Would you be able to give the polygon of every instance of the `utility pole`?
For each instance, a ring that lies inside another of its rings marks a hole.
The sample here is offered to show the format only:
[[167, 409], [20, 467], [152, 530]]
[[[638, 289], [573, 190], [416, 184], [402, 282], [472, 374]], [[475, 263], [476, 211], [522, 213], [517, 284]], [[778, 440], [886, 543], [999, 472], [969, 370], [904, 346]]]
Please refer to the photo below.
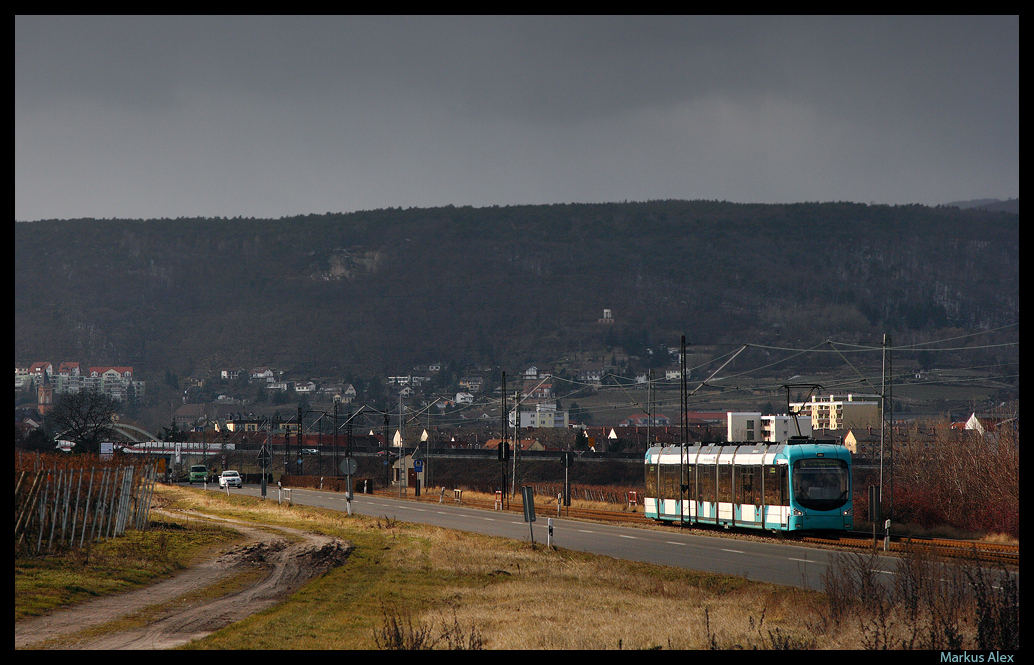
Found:
[[501, 377], [501, 439], [499, 445], [499, 458], [501, 465], [501, 495], [504, 500], [508, 500], [506, 476], [506, 463], [508, 460], [508, 421], [506, 375], [504, 370]]
[[520, 453], [519, 423], [520, 417], [519, 404], [520, 406], [519, 395], [519, 391], [515, 391], [514, 408], [515, 421], [514, 426], [513, 459], [513, 475], [511, 483], [513, 497], [515, 496], [518, 483], [518, 460]]
[[387, 488], [390, 489], [391, 475], [390, 452], [390, 437], [389, 432], [390, 424], [389, 415], [386, 411], [384, 414], [384, 425], [385, 455], [386, 477]]
[[272, 425], [271, 421], [268, 417], [264, 423], [266, 434], [265, 445], [260, 452], [261, 486], [261, 497], [265, 499], [267, 492], [267, 478], [270, 466], [270, 460], [272, 453], [272, 442], [271, 433]]
[[408, 482], [407, 470], [404, 448], [404, 424], [403, 401], [402, 391], [400, 389], [399, 396], [399, 433], [400, 437], [399, 464], [399, 498], [403, 497], [403, 489]]
[[685, 335], [681, 335], [680, 362], [680, 477], [679, 504], [680, 524], [684, 521], [683, 506], [688, 487], [685, 476], [685, 469], [686, 447], [688, 443], [688, 423], [687, 419], [688, 407], [687, 384], [686, 344]]
[[648, 434], [646, 448], [648, 451], [651, 445], [652, 435], [653, 413], [653, 370], [650, 368], [648, 376], [647, 416], [648, 420]]
[[431, 461], [434, 442], [434, 437], [431, 423], [432, 419], [430, 406], [427, 410], [426, 432], [427, 438], [426, 458], [424, 464], [424, 482], [423, 484], [425, 488], [429, 487], [432, 482]]
[[894, 419], [893, 390], [892, 349], [892, 343], [891, 336], [887, 335], [886, 343], [887, 351], [887, 373], [889, 378], [889, 382], [887, 388], [888, 392], [889, 412], [889, 442], [890, 464], [889, 475], [890, 473], [890, 488], [887, 515], [889, 516], [893, 515], [894, 501]]
[[685, 335], [681, 335], [681, 342], [680, 383], [680, 438], [682, 444], [688, 444], [688, 425], [687, 416], [688, 410], [687, 375], [686, 342]]
[[346, 457], [352, 457], [353, 445], [353, 422], [354, 414], [350, 411], [347, 423], [346, 424]]
[[[890, 515], [893, 508], [893, 410], [892, 388], [893, 382], [892, 368], [891, 339], [890, 334], [884, 334], [883, 345], [883, 392], [881, 402], [881, 439], [880, 462], [880, 505], [887, 505], [886, 514]], [[883, 493], [885, 462], [885, 455], [889, 460], [889, 469], [890, 489], [886, 502], [883, 498]]]
[[335, 399], [333, 406], [333, 436], [334, 458], [334, 474], [336, 478], [340, 475], [338, 465], [338, 418], [339, 402]]
[[[297, 445], [298, 443], [298, 459], [301, 461], [303, 445], [303, 430], [302, 423], [304, 415], [300, 405], [297, 410], [298, 418]], [[300, 475], [301, 468], [298, 469]]]

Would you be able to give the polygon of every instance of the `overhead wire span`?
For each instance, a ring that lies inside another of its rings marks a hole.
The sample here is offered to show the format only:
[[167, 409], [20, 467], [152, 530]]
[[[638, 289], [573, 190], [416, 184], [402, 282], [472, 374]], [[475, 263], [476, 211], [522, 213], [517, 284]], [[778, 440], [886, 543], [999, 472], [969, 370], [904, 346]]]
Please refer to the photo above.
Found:
[[[864, 384], [879, 395], [872, 382], [876, 378], [867, 376], [847, 358], [845, 354], [883, 352], [884, 346], [868, 346], [828, 339], [812, 348], [795, 348], [753, 343], [739, 345], [736, 350], [720, 355], [685, 371], [692, 372], [724, 359], [726, 360], [691, 392], [690, 397], [706, 386], [736, 393], [748, 389], [728, 385], [716, 386], [710, 385], [718, 373], [749, 347], [769, 351], [782, 351], [792, 353], [788, 357], [720, 378], [723, 382], [768, 369], [808, 353], [836, 353], [859, 378], [852, 380], [843, 380], [832, 383], [824, 382], [826, 389], [838, 389], [848, 386]], [[646, 408], [626, 389], [630, 386], [663, 386], [676, 383], [665, 379], [650, 379], [644, 383], [610, 372], [603, 377], [613, 383], [597, 384], [554, 375], [549, 378], [556, 383], [567, 383], [573, 389], [555, 399], [570, 399], [586, 388], [602, 393], [620, 390], [628, 401], [584, 408], [582, 412], [597, 413], [627, 407]], [[964, 339], [1017, 327], [1017, 323], [993, 329], [929, 341], [893, 347], [894, 353], [925, 351], [944, 352], [971, 351], [1018, 346], [1019, 341], [960, 347], [934, 347], [933, 345]], [[916, 380], [905, 383], [909, 373], [901, 373], [891, 379], [900, 386], [940, 383], [963, 383], [986, 380], [1006, 380], [1019, 378], [1018, 374], [998, 376], [960, 377], [941, 376], [933, 380]], [[498, 400], [486, 399], [438, 416], [438, 422], [444, 425], [472, 422], [461, 415], [470, 411], [498, 406]], [[783, 385], [751, 385], [750, 390], [776, 390]], [[997, 364], [957, 368], [951, 370], [974, 370], [1002, 366]], [[364, 404], [365, 413], [373, 416], [387, 414]], [[414, 418], [428, 411], [443, 398], [439, 398], [412, 416]], [[661, 399], [657, 404], [661, 409], [669, 405], [667, 400]], [[1004, 362], [1010, 366], [1016, 362]]]

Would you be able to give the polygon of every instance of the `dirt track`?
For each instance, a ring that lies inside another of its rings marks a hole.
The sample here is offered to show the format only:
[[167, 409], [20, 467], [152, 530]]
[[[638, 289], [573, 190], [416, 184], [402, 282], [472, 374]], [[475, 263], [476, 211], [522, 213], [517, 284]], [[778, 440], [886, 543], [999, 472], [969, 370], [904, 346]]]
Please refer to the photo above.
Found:
[[[140, 590], [101, 599], [52, 613], [46, 616], [18, 622], [15, 627], [15, 648], [48, 648], [46, 641], [62, 637], [56, 648], [87, 649], [162, 649], [175, 647], [203, 637], [232, 623], [280, 602], [310, 579], [345, 561], [352, 547], [340, 540], [276, 526], [283, 534], [303, 539], [291, 545], [282, 537], [246, 524], [218, 519], [243, 534], [244, 542], [240, 547], [164, 581]], [[268, 567], [270, 574], [258, 583], [227, 596], [199, 602], [179, 602], [228, 576], [254, 565]], [[97, 639], [76, 638], [74, 634], [147, 609], [154, 618], [147, 626], [108, 633]], [[197, 516], [204, 519], [217, 519], [205, 516]]]

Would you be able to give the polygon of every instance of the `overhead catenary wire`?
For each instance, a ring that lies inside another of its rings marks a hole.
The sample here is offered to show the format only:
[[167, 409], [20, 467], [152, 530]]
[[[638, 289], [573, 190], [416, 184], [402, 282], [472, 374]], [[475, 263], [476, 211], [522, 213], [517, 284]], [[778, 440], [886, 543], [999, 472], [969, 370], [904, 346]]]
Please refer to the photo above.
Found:
[[[693, 390], [694, 395], [706, 388], [717, 388], [722, 395], [748, 391], [779, 390], [785, 383], [765, 383], [742, 387], [731, 382], [772, 368], [807, 354], [836, 354], [853, 371], [855, 378], [823, 381], [824, 389], [834, 391], [853, 386], [866, 386], [878, 395], [873, 383], [881, 379], [875, 375], [868, 375], [847, 358], [847, 354], [883, 353], [883, 346], [870, 346], [828, 339], [810, 348], [795, 348], [756, 343], [739, 344], [734, 349], [684, 370], [691, 373], [722, 360], [726, 361]], [[582, 413], [596, 414], [620, 409], [635, 408], [646, 410], [638, 398], [629, 393], [629, 387], [642, 387], [651, 390], [667, 386], [673, 390], [680, 380], [648, 379], [644, 382], [608, 371], [600, 384], [560, 376], [553, 374], [539, 382], [553, 381], [555, 390], [561, 383], [570, 387], [565, 393], [558, 392], [554, 399], [571, 399], [590, 389], [596, 394], [621, 394], [623, 399], [614, 400], [602, 406], [582, 407]], [[1018, 379], [1018, 373], [969, 377], [948, 375], [955, 372], [976, 371], [1015, 365], [1019, 362], [1009, 360], [999, 363], [957, 367], [941, 370], [937, 378], [915, 379], [911, 371], [894, 373], [887, 378], [895, 383], [898, 391], [929, 384], [953, 384], [986, 381], [1008, 381]], [[1017, 322], [1006, 326], [933, 340], [895, 346], [894, 353], [942, 352], [963, 353], [1000, 348], [1018, 347], [1019, 341], [947, 347], [939, 345], [1019, 327]], [[439, 425], [445, 427], [474, 422], [466, 415], [480, 411], [490, 411], [499, 407], [499, 399], [484, 398], [435, 416]], [[784, 352], [792, 355], [723, 376], [717, 376], [734, 359], [748, 349], [770, 352]], [[440, 398], [425, 406], [415, 415], [407, 419], [407, 423], [429, 410], [444, 398]], [[659, 409], [673, 406], [675, 402], [663, 399], [654, 402]], [[365, 404], [366, 414], [386, 414]], [[531, 397], [526, 395], [518, 401], [522, 403]]]

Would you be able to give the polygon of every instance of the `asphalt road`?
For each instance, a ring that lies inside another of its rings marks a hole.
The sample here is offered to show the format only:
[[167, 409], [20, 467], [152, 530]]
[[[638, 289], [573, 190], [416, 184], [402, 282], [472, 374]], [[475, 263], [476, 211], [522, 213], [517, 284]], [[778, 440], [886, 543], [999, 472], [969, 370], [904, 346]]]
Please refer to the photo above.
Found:
[[[748, 579], [816, 590], [823, 590], [822, 578], [835, 552], [830, 550], [758, 538], [727, 538], [696, 533], [688, 529], [650, 529], [596, 523], [553, 517], [553, 544], [559, 547], [618, 558], [715, 573], [744, 576]], [[446, 495], [442, 504], [356, 494], [352, 504], [353, 513], [375, 517], [382, 516], [409, 522], [429, 524], [445, 528], [515, 539], [529, 542], [533, 531], [535, 544], [547, 543], [549, 515], [539, 513], [530, 528], [521, 514], [491, 511], [464, 507], [455, 503], [452, 496]], [[293, 503], [343, 511], [347, 510], [345, 495], [341, 493], [294, 488], [292, 492]], [[890, 557], [879, 557], [876, 564], [876, 571], [888, 582], [892, 579], [897, 559]], [[247, 485], [242, 490], [232, 489], [229, 492], [260, 496], [259, 486]], [[267, 500], [278, 501], [278, 489], [273, 486], [267, 488]]]

